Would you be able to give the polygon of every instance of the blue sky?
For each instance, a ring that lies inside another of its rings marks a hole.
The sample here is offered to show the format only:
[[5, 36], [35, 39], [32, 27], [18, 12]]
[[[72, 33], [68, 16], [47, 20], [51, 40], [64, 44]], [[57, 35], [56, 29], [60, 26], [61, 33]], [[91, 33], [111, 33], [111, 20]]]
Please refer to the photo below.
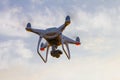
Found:
[[[104, 80], [120, 80], [120, 48], [119, 50], [120, 44], [120, 17], [120, 0], [84, 0], [86, 1], [80, 0], [26, 0], [3, 0], [0, 4], [0, 80], [49, 80]], [[69, 61], [64, 54], [58, 59], [53, 58], [49, 55], [48, 61], [45, 65], [39, 57], [36, 51], [38, 36], [35, 34], [27, 32], [25, 29], [27, 23], [30, 21], [34, 28], [46, 29], [52, 27], [59, 27], [64, 21], [66, 15], [71, 15], [71, 23], [64, 32], [64, 34], [74, 39], [78, 36], [80, 36], [82, 44], [81, 46], [70, 45], [71, 55], [71, 60]]]

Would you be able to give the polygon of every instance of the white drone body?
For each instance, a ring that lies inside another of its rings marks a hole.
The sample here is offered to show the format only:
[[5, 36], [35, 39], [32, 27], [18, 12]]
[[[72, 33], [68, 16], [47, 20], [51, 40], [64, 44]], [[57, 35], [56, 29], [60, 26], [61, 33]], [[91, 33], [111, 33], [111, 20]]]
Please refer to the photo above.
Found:
[[[37, 34], [40, 36], [38, 43], [37, 50], [37, 52], [43, 61], [46, 63], [47, 61], [49, 49], [50, 47], [52, 48], [51, 52], [51, 56], [58, 58], [59, 58], [62, 53], [62, 52], [61, 50], [57, 50], [57, 47], [61, 45], [62, 45], [62, 48], [68, 59], [70, 59], [70, 52], [68, 44], [74, 44], [78, 45], [82, 44], [80, 42], [80, 38], [78, 37], [76, 37], [76, 40], [73, 40], [67, 37], [62, 34], [63, 31], [66, 27], [67, 26], [69, 25], [71, 21], [70, 20], [70, 16], [66, 16], [65, 21], [65, 23], [64, 24], [57, 28], [49, 28], [45, 30], [39, 29], [37, 29], [31, 28], [31, 24], [29, 22], [27, 25], [26, 30]], [[45, 48], [47, 48], [46, 54], [46, 58], [42, 58], [44, 57], [40, 54], [40, 49], [41, 51], [44, 51]], [[46, 43], [41, 43], [42, 38], [44, 38], [46, 41]], [[65, 45], [67, 49], [67, 53], [65, 50], [64, 45]], [[41, 45], [41, 46], [39, 50], [39, 47], [40, 43]]]

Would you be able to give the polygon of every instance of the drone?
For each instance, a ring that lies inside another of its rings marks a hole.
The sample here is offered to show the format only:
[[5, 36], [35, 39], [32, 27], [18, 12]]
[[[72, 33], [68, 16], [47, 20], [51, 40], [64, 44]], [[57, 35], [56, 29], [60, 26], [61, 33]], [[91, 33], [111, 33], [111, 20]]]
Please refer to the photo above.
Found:
[[[31, 27], [31, 23], [27, 23], [26, 27], [25, 29], [30, 32], [37, 33], [35, 34], [39, 35], [39, 38], [37, 48], [37, 52], [38, 54], [44, 62], [45, 64], [47, 61], [49, 50], [50, 46], [51, 48], [51, 49], [50, 53], [52, 57], [59, 58], [60, 56], [63, 52], [61, 50], [57, 49], [58, 47], [58, 46], [62, 45], [62, 48], [64, 52], [68, 59], [70, 59], [70, 52], [68, 43], [69, 44], [81, 45], [80, 38], [78, 37], [76, 37], [76, 40], [74, 40], [62, 34], [62, 33], [67, 26], [71, 23], [70, 16], [68, 16], [70, 15], [66, 16], [64, 24], [60, 26], [57, 28], [56, 27], [45, 29], [47, 30], [39, 29], [35, 29]], [[45, 58], [42, 56], [40, 51], [45, 51], [46, 48], [46, 53]], [[45, 43], [41, 42], [42, 38], [43, 38], [45, 39]], [[66, 52], [65, 48], [66, 49], [68, 50]], [[66, 45], [66, 48], [65, 47]]]

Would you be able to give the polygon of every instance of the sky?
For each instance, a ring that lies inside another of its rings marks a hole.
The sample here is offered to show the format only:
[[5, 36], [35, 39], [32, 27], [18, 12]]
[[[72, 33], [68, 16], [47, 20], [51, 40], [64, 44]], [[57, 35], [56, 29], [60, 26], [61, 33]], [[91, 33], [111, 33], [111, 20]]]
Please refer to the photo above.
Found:
[[[0, 80], [55, 80], [120, 80], [120, 24], [120, 0], [1, 0], [0, 3]], [[68, 60], [64, 53], [59, 59], [54, 58], [49, 55], [47, 64], [43, 62], [38, 55], [36, 50], [37, 46], [37, 42], [39, 38], [39, 36], [35, 34], [26, 31], [25, 28], [27, 23], [30, 22], [34, 28], [43, 29], [54, 27], [58, 27], [64, 23], [65, 17], [70, 14], [71, 20], [71, 24], [64, 30], [63, 34], [73, 39], [79, 36], [81, 40], [81, 46], [70, 45], [71, 56], [71, 60]]]

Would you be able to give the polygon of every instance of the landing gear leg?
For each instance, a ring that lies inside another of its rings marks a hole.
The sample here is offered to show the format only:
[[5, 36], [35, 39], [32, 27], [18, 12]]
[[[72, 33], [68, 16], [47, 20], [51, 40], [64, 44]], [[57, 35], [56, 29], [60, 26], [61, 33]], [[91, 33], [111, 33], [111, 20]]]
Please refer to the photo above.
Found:
[[49, 49], [49, 46], [47, 46], [46, 58], [43, 58], [43, 57], [39, 51], [39, 46], [41, 42], [42, 38], [41, 35], [38, 42], [37, 51], [38, 54], [44, 62], [45, 64], [47, 61]]

